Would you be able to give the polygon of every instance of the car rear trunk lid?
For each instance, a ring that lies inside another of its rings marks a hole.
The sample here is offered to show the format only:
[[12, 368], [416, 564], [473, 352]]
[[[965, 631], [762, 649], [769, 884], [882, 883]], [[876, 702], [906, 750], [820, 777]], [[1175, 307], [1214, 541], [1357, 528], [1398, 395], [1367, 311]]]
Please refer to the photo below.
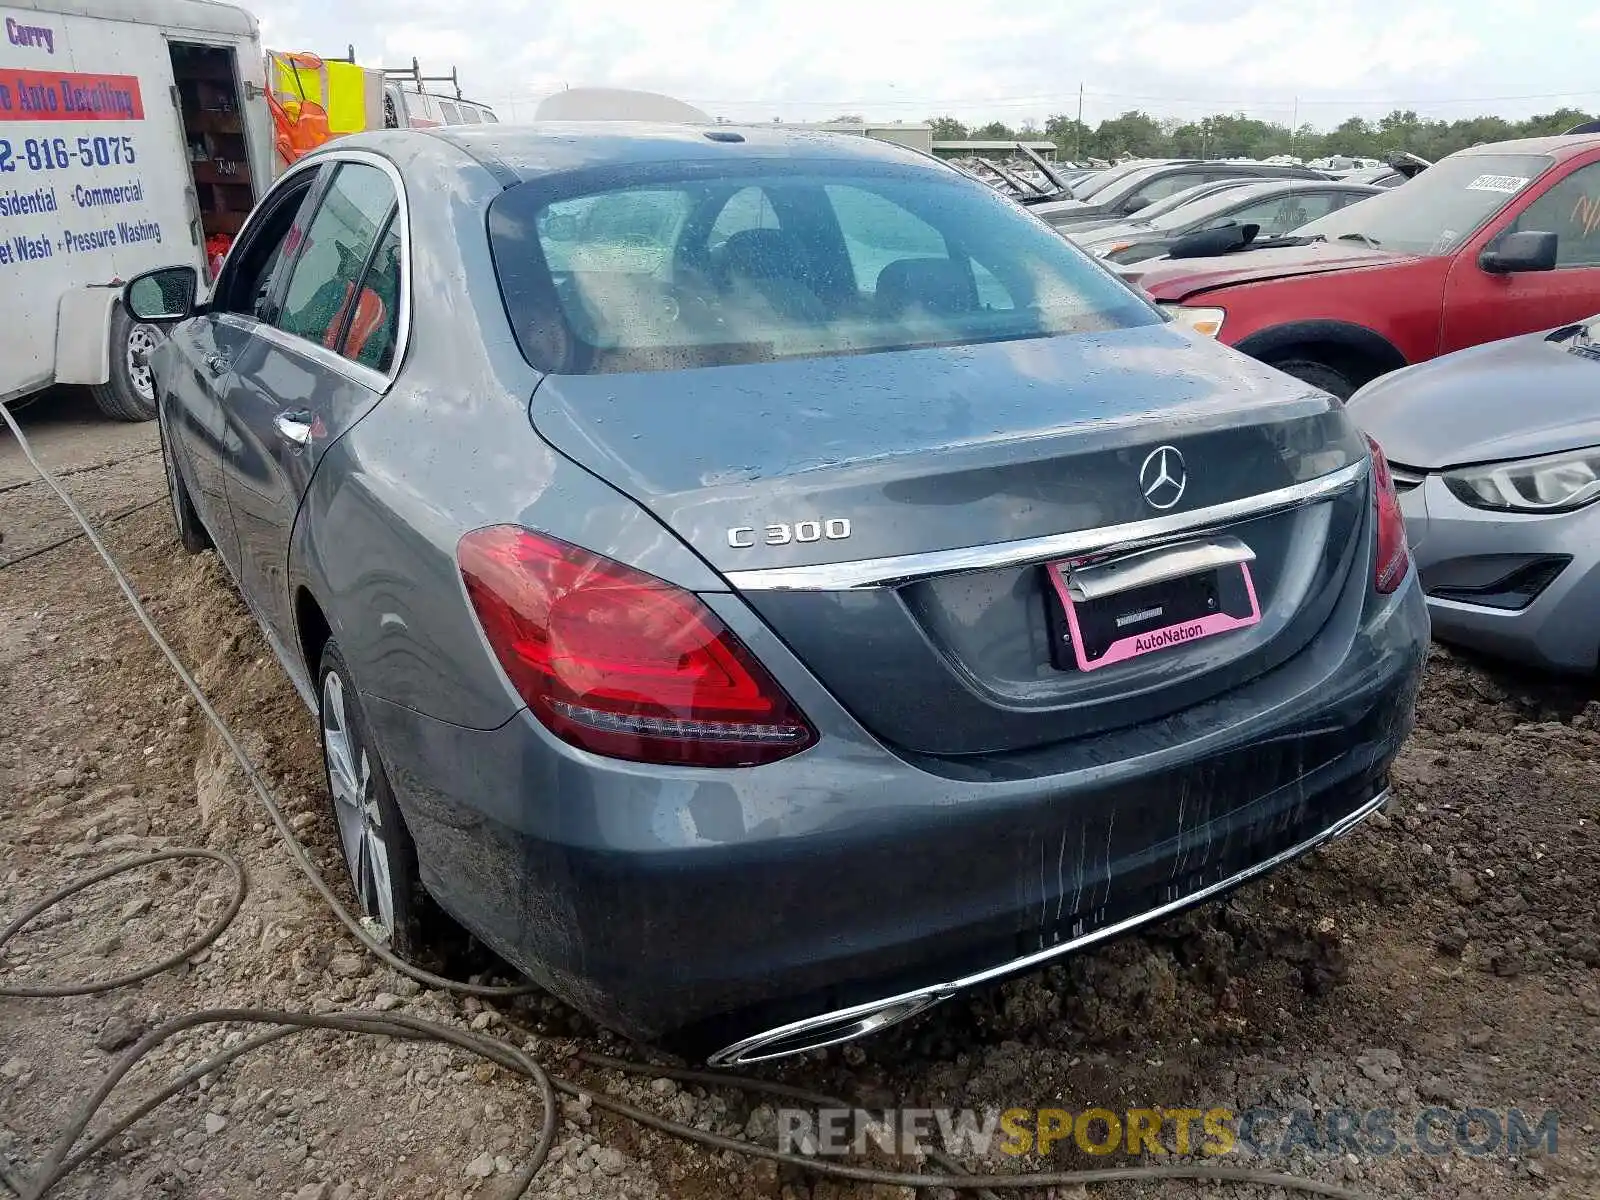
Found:
[[[533, 424], [557, 448], [636, 499], [719, 570], [868, 729], [891, 744], [925, 754], [999, 753], [1154, 719], [1254, 677], [1304, 646], [1320, 627], [1346, 578], [1365, 510], [1358, 487], [1313, 504], [1242, 518], [1265, 495], [1286, 496], [1365, 462], [1365, 445], [1332, 399], [1202, 338], [1156, 326], [1107, 333], [644, 374], [548, 378], [532, 398]], [[1249, 544], [1260, 624], [1086, 673], [1052, 664], [1052, 594], [1037, 539], [1066, 548], [1113, 528], [1186, 524], [1201, 510], [1234, 514], [1227, 532]], [[1146, 500], [1142, 469], [1163, 445], [1181, 453], [1185, 477], [1181, 497]]]

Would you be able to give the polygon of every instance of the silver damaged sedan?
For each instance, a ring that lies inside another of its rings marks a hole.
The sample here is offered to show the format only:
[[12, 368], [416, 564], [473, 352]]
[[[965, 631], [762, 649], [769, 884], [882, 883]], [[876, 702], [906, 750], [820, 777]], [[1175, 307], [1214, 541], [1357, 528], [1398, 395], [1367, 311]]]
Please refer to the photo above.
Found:
[[1435, 631], [1438, 638], [1550, 671], [1591, 674], [1600, 664], [1600, 442], [1600, 317], [1566, 327], [1479, 346], [1384, 376], [1363, 388], [1348, 402], [1352, 416], [1386, 447]]

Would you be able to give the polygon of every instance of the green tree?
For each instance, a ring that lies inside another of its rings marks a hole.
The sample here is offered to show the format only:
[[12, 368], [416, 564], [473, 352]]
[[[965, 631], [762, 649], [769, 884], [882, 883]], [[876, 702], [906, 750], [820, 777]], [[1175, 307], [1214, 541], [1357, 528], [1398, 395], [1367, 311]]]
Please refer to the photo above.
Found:
[[1102, 121], [1096, 130], [1090, 151], [1094, 156], [1108, 159], [1126, 155], [1141, 157], [1158, 156], [1166, 151], [1167, 145], [1158, 122], [1150, 114], [1131, 109], [1112, 119]]
[[1453, 143], [1445, 153], [1468, 146], [1507, 140], [1517, 136], [1518, 130], [1512, 123], [1502, 118], [1493, 116], [1484, 116], [1454, 121], [1448, 126], [1449, 137]]
[[1519, 132], [1520, 136], [1530, 137], [1560, 134], [1577, 124], [1592, 119], [1589, 114], [1570, 107], [1564, 107], [1548, 114], [1537, 115], [1522, 123]]
[[985, 125], [973, 129], [971, 135], [974, 139], [983, 140], [1010, 140], [1016, 137], [1015, 132], [1005, 123], [998, 121], [993, 121]]
[[[1100, 122], [1093, 130], [1065, 113], [1048, 116], [1042, 130], [1066, 157], [1116, 158], [1121, 156], [1217, 158], [1238, 157], [1261, 159], [1288, 152], [1309, 159], [1330, 155], [1385, 158], [1398, 151], [1407, 151], [1435, 161], [1466, 147], [1518, 138], [1558, 134], [1592, 117], [1579, 109], [1566, 107], [1517, 122], [1489, 114], [1447, 121], [1423, 118], [1414, 110], [1394, 110], [1374, 121], [1352, 115], [1325, 132], [1307, 123], [1292, 131], [1286, 124], [1255, 119], [1242, 113], [1216, 113], [1197, 120], [1158, 119], [1135, 109]], [[929, 119], [937, 140], [1011, 140], [1019, 134], [998, 120], [971, 130], [952, 116]], [[1020, 133], [1037, 137], [1035, 122], [1024, 121]]]
[[969, 135], [968, 127], [956, 118], [948, 116], [930, 117], [926, 123], [931, 127], [933, 139], [942, 141], [967, 139]]
[[1068, 157], [1079, 157], [1084, 156], [1093, 137], [1093, 132], [1085, 125], [1075, 118], [1060, 114], [1049, 116], [1044, 125], [1044, 134], [1056, 143], [1059, 153]]
[[1377, 135], [1365, 119], [1352, 115], [1324, 137], [1322, 149], [1325, 154], [1370, 157], [1377, 152]]
[[1417, 113], [1412, 110], [1393, 110], [1377, 121], [1376, 140], [1381, 156], [1405, 149], [1418, 142], [1422, 123]]

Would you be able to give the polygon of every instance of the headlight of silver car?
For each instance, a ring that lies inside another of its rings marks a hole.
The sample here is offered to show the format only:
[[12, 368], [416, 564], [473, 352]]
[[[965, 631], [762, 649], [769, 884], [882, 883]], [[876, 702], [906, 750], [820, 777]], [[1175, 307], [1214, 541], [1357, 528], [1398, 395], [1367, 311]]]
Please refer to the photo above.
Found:
[[1449, 490], [1464, 503], [1482, 509], [1525, 512], [1560, 512], [1572, 510], [1600, 500], [1600, 447], [1536, 458], [1446, 471], [1442, 477]]
[[1225, 309], [1213, 307], [1195, 307], [1171, 303], [1162, 303], [1157, 306], [1170, 317], [1175, 323], [1208, 337], [1218, 337], [1226, 315]]

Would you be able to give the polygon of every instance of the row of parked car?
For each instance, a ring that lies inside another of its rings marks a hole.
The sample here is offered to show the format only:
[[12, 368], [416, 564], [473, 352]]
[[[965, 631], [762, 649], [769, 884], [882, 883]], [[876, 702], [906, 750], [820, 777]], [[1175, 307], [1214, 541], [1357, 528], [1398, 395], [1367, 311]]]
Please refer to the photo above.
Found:
[[1032, 205], [1037, 213], [1159, 303], [1175, 320], [1344, 399], [1388, 452], [1437, 635], [1546, 669], [1592, 672], [1598, 663], [1594, 613], [1600, 609], [1600, 519], [1590, 507], [1600, 496], [1600, 404], [1595, 403], [1600, 340], [1600, 138], [1574, 135], [1473, 147], [1432, 166], [1416, 160], [1333, 179], [1326, 172], [1288, 164], [1135, 163], [1077, 180], [1071, 198]]

